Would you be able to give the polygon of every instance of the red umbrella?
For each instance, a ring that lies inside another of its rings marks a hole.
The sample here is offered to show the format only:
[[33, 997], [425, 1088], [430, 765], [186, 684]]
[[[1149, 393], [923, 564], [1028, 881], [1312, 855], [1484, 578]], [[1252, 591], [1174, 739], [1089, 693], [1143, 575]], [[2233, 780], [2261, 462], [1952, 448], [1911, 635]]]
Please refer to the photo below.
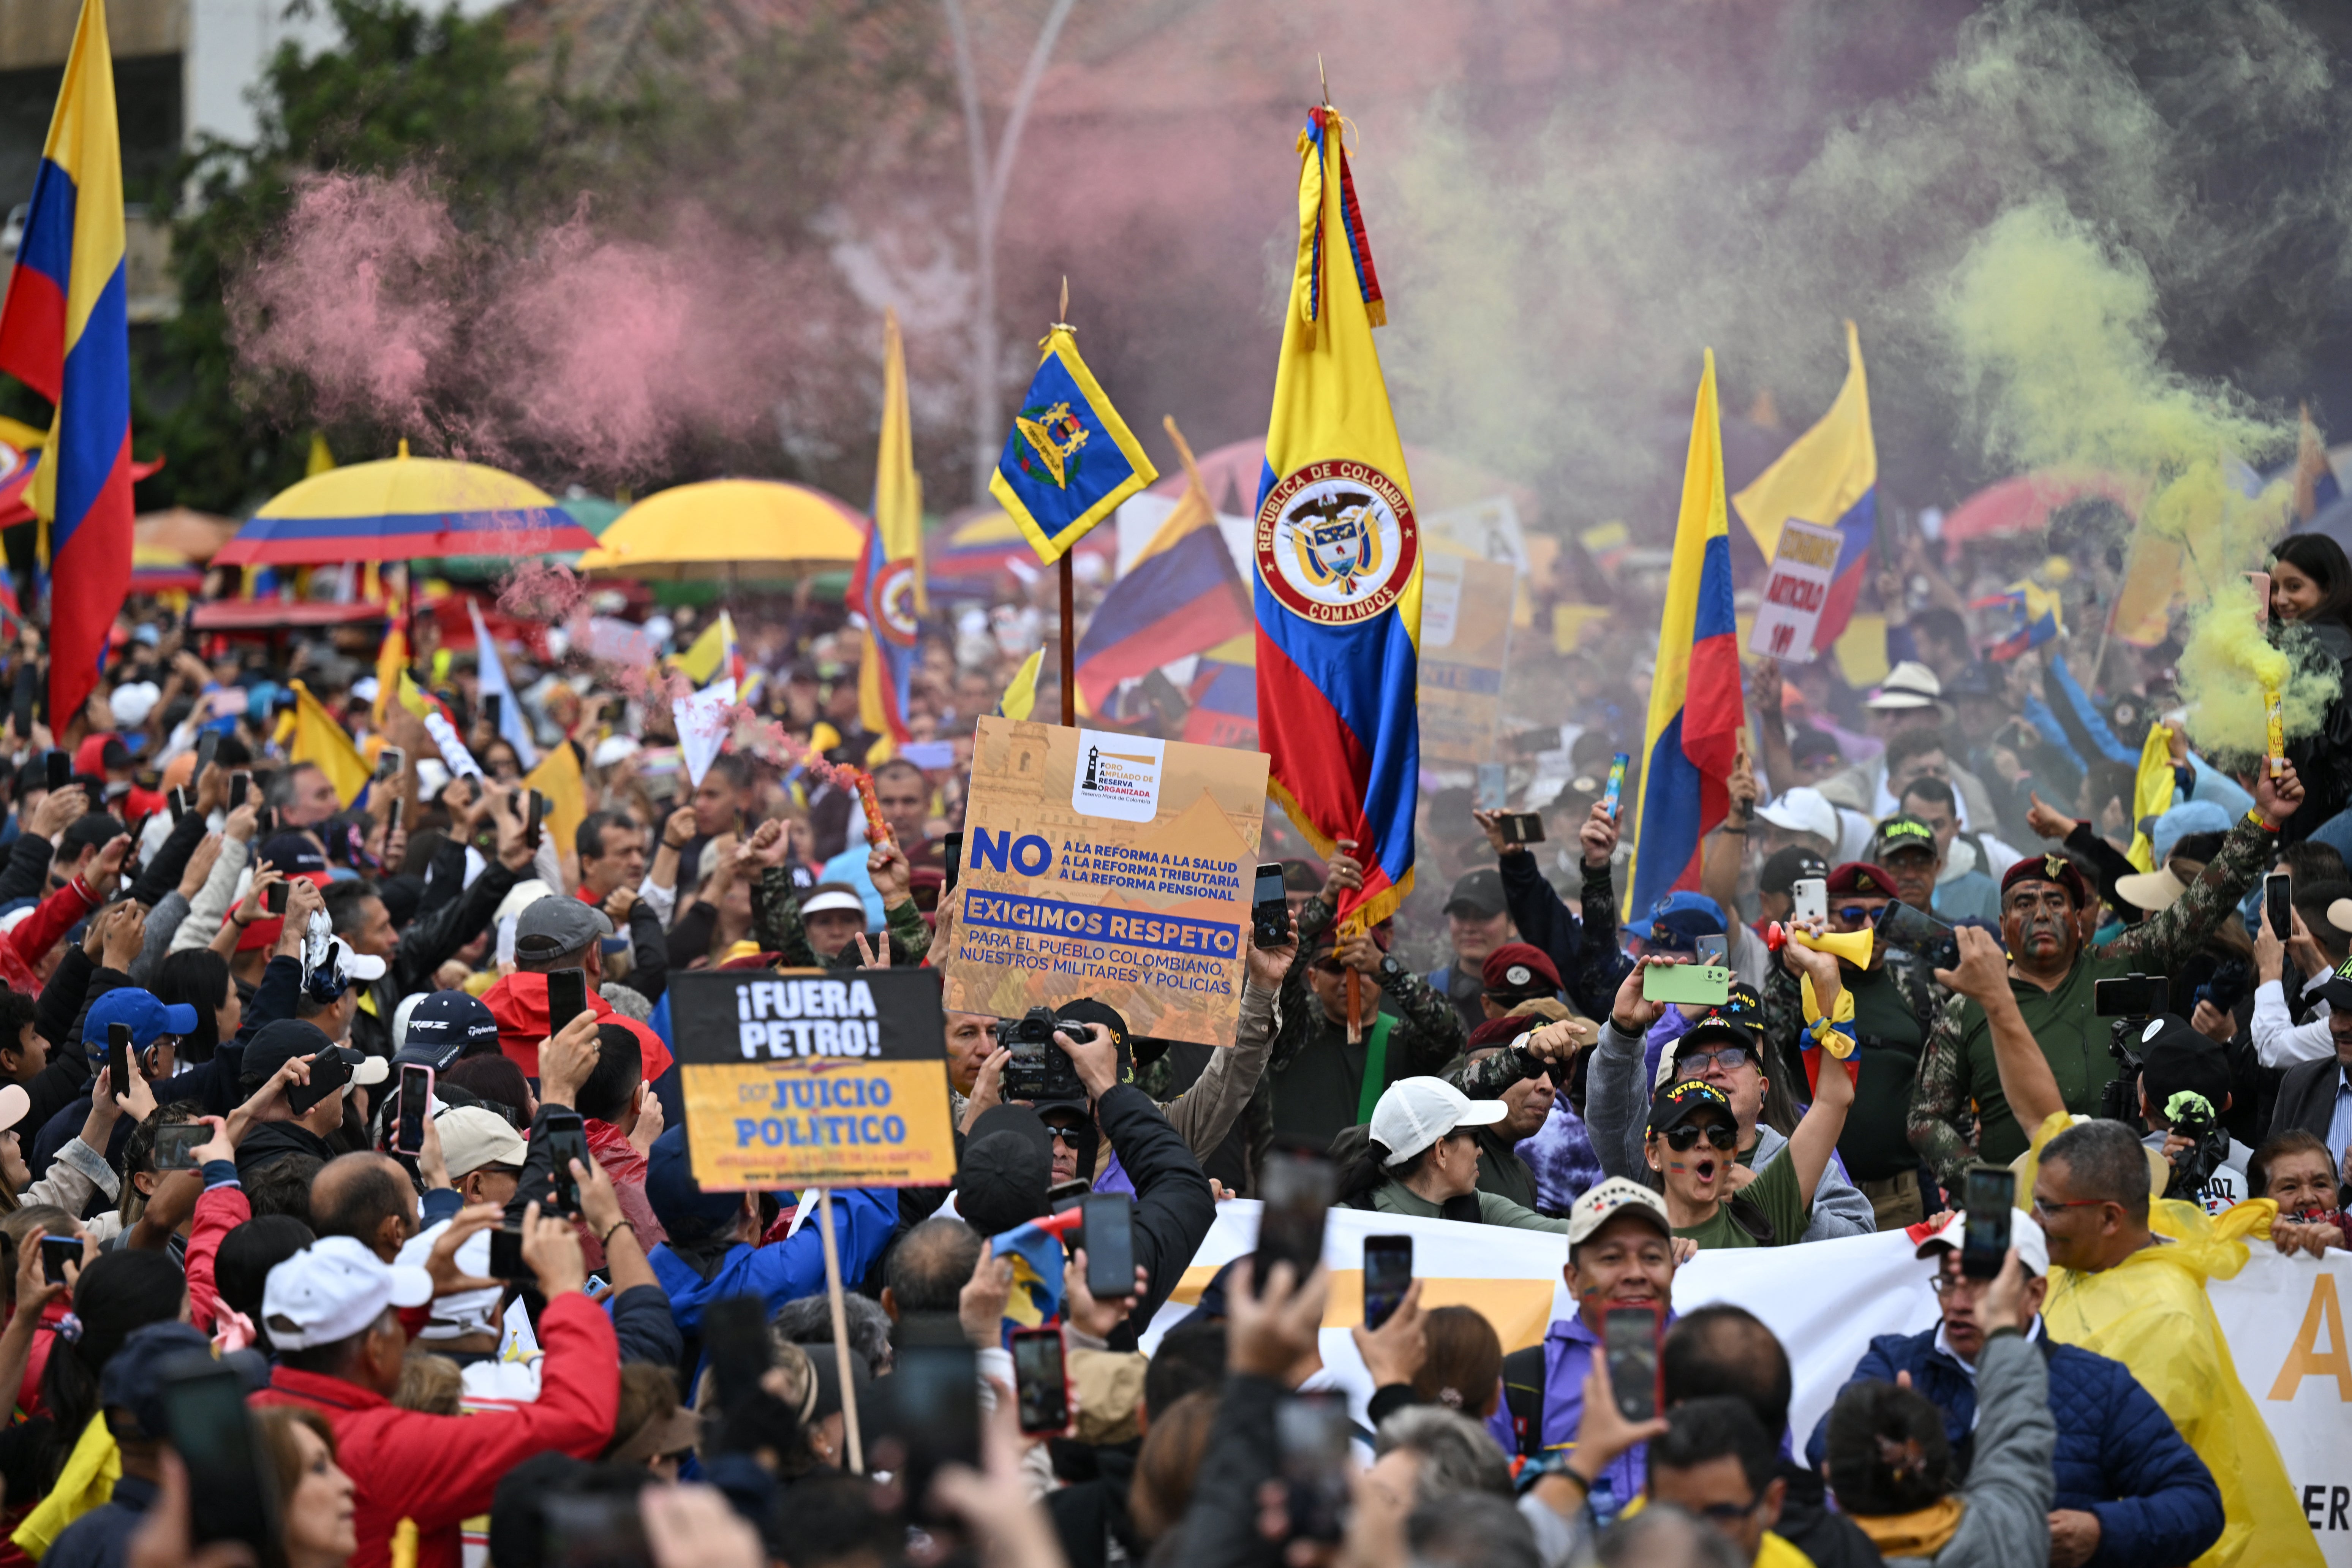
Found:
[[1960, 541], [2036, 532], [2045, 529], [2052, 512], [2082, 499], [2106, 499], [2136, 517], [2145, 487], [2118, 476], [2094, 471], [2044, 472], [2003, 479], [1975, 493], [1945, 516], [1939, 535], [1945, 540]]

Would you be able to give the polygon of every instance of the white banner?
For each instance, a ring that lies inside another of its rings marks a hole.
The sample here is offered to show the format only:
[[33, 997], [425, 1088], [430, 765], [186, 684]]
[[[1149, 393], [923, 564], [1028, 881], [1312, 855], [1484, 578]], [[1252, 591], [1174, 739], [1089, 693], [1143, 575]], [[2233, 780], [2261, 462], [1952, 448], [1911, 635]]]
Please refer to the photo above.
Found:
[[1784, 524], [1761, 603], [1758, 606], [1748, 640], [1748, 652], [1792, 663], [1809, 663], [1815, 656], [1815, 636], [1831, 587], [1843, 541], [1841, 533], [1791, 519]]
[[[2286, 1258], [2259, 1242], [2237, 1279], [2211, 1282], [2208, 1291], [2239, 1372], [2282, 1449], [2290, 1479], [2331, 1568], [2352, 1568], [2352, 1349], [2342, 1303], [2352, 1295], [2352, 1254]], [[1875, 1334], [1918, 1332], [1938, 1321], [1929, 1268], [1901, 1232], [1777, 1248], [1705, 1251], [1676, 1274], [1673, 1305], [1679, 1312], [1723, 1300], [1751, 1310], [1773, 1330], [1790, 1356], [1794, 1384], [1790, 1426], [1801, 1447]], [[1572, 1310], [1564, 1279], [1565, 1237], [1350, 1209], [1333, 1209], [1326, 1231], [1325, 1260], [1334, 1272], [1320, 1346], [1332, 1385], [1346, 1392], [1354, 1418], [1362, 1423], [1372, 1387], [1348, 1329], [1361, 1321], [1361, 1248], [1367, 1235], [1411, 1235], [1424, 1309], [1451, 1303], [1475, 1306], [1495, 1325], [1507, 1351], [1539, 1342], [1549, 1322]], [[1187, 1311], [1219, 1267], [1255, 1249], [1260, 1204], [1234, 1199], [1219, 1205], [1217, 1219], [1181, 1283], [1143, 1339], [1147, 1351]]]

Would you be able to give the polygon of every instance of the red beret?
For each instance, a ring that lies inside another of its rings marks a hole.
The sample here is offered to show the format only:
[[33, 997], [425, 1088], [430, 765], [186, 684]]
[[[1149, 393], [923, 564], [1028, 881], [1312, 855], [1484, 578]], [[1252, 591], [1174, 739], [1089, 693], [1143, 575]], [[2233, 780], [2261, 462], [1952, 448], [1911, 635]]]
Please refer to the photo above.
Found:
[[1826, 880], [1826, 890], [1830, 896], [1880, 896], [1891, 899], [1898, 897], [1895, 880], [1885, 869], [1874, 863], [1857, 861], [1840, 865], [1832, 871]]
[[1561, 983], [1555, 964], [1541, 949], [1524, 942], [1506, 943], [1496, 949], [1485, 962], [1482, 971], [1482, 988], [1490, 994], [1521, 996], [1548, 994], [1559, 991]]
[[2092, 900], [2091, 889], [2078, 867], [2065, 856], [2054, 853], [2022, 858], [2010, 868], [2001, 879], [2000, 890], [2003, 895], [2015, 884], [2030, 880], [2050, 881], [2064, 887], [2077, 909], [2088, 907]]
[[1478, 1051], [1491, 1047], [1507, 1047], [1520, 1036], [1541, 1025], [1545, 1020], [1506, 1016], [1483, 1021], [1465, 1039], [1465, 1053]]

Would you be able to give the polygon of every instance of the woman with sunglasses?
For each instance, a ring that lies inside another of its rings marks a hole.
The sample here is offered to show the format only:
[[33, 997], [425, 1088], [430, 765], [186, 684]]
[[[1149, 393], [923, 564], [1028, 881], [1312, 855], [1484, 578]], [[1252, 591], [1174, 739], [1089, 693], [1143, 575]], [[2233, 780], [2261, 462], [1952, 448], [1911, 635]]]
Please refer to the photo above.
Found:
[[[1853, 1080], [1840, 1061], [1823, 1062], [1812, 1102], [1789, 1140], [1785, 1153], [1749, 1176], [1738, 1163], [1738, 1125], [1727, 1096], [1704, 1079], [1686, 1079], [1662, 1085], [1652, 1101], [1643, 1157], [1664, 1194], [1674, 1234], [1704, 1248], [1790, 1245], [1802, 1240], [1815, 1192], [1830, 1162], [1854, 1097]], [[1833, 1019], [1842, 989], [1835, 956], [1791, 943], [1783, 953], [1811, 982], [1816, 1016]], [[1678, 1045], [1682, 1051], [1698, 1050], [1717, 1040], [1756, 1050], [1756, 1036], [1746, 1026], [1712, 1009], [1696, 1021]], [[1817, 1048], [1808, 1032], [1807, 1049]]]

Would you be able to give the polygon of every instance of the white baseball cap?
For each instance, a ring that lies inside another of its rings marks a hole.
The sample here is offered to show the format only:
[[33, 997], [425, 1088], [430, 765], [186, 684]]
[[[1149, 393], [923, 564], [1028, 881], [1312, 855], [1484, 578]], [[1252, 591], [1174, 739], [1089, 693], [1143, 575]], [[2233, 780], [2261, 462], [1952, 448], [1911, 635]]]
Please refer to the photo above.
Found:
[[1759, 808], [1756, 815], [1765, 822], [1787, 831], [1814, 834], [1835, 847], [1841, 837], [1841, 824], [1836, 807], [1819, 790], [1804, 786], [1791, 787], [1777, 799]]
[[1571, 1248], [1587, 1240], [1620, 1211], [1630, 1212], [1652, 1224], [1664, 1236], [1672, 1238], [1672, 1225], [1662, 1196], [1650, 1189], [1623, 1177], [1610, 1177], [1585, 1192], [1571, 1205], [1568, 1239]]
[[[2018, 1252], [2021, 1267], [2032, 1275], [2046, 1276], [2050, 1268], [2046, 1237], [2037, 1220], [2028, 1211], [2017, 1210], [2011, 1215], [2011, 1245]], [[1920, 1243], [1914, 1255], [1924, 1259], [1937, 1251], [1961, 1248], [1967, 1217], [1964, 1212], [1955, 1213], [1943, 1227]]]
[[1425, 1150], [1458, 1128], [1488, 1125], [1504, 1121], [1509, 1109], [1501, 1100], [1472, 1100], [1453, 1086], [1435, 1077], [1412, 1077], [1396, 1081], [1381, 1095], [1369, 1126], [1370, 1137], [1390, 1151], [1388, 1164], [1397, 1165]]
[[[479, 1332], [496, 1332], [499, 1327], [499, 1307], [504, 1293], [500, 1286], [435, 1298], [429, 1321], [415, 1337], [421, 1342], [453, 1340]], [[413, 1267], [421, 1271], [450, 1222], [445, 1220], [425, 1228], [402, 1246], [395, 1267]], [[454, 1261], [460, 1271], [478, 1278], [489, 1275], [489, 1232], [484, 1229], [467, 1238], [457, 1249]]]
[[435, 1118], [447, 1173], [453, 1181], [489, 1166], [509, 1167], [520, 1171], [525, 1163], [528, 1150], [524, 1139], [503, 1116], [480, 1106], [456, 1106]]
[[432, 1281], [425, 1268], [386, 1264], [355, 1237], [331, 1237], [316, 1240], [268, 1271], [261, 1310], [272, 1343], [280, 1350], [298, 1350], [335, 1343], [362, 1332], [374, 1323], [387, 1307], [417, 1307], [433, 1299]]
[[839, 911], [855, 912], [863, 917], [866, 910], [861, 896], [852, 892], [835, 889], [816, 893], [801, 903], [800, 911], [803, 917], [822, 912]]

